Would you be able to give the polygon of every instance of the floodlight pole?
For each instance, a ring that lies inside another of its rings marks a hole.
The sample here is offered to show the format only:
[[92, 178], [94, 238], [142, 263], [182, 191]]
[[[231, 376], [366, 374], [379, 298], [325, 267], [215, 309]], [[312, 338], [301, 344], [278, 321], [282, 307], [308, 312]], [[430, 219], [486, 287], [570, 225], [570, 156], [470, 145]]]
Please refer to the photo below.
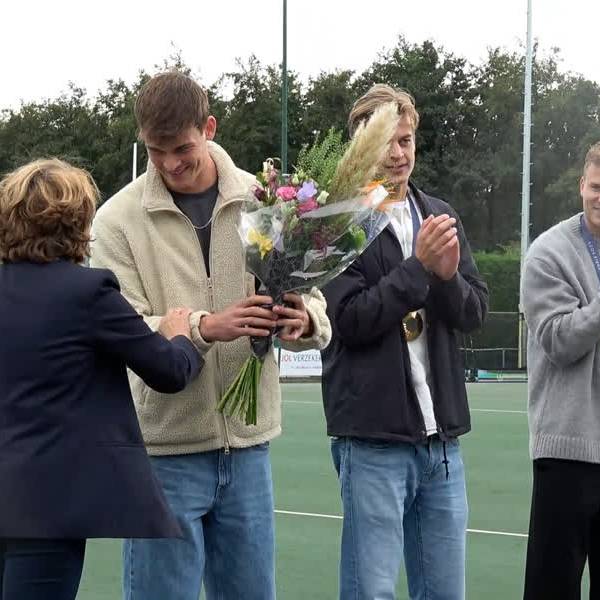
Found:
[[288, 171], [288, 116], [288, 84], [287, 61], [287, 0], [283, 0], [283, 38], [282, 43], [283, 47], [282, 58], [282, 72], [281, 95], [281, 173], [287, 173]]
[[[523, 148], [522, 186], [521, 209], [521, 233], [520, 256], [520, 273], [523, 273], [524, 260], [529, 246], [530, 221], [531, 164], [531, 141], [532, 119], [532, 82], [533, 60], [532, 25], [532, 0], [527, 1], [527, 33], [525, 67], [524, 98]], [[526, 365], [526, 336], [527, 332], [524, 318], [523, 299], [520, 291], [519, 300], [519, 334], [518, 367], [523, 369]]]

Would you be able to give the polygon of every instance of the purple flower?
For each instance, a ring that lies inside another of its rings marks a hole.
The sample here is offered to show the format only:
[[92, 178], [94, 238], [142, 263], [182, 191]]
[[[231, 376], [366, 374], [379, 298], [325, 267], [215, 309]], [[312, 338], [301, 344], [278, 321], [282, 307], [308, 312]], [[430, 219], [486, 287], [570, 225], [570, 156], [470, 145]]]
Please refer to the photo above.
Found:
[[304, 183], [300, 189], [297, 194], [297, 199], [301, 202], [305, 202], [315, 196], [317, 192], [317, 189], [314, 182], [310, 180]]

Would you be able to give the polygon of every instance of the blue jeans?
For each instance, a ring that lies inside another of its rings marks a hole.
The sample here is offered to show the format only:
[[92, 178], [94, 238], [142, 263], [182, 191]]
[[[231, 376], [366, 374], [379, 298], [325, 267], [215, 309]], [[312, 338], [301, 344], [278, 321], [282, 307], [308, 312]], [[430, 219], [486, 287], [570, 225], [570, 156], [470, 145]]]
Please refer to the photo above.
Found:
[[467, 508], [464, 468], [457, 439], [445, 444], [435, 436], [422, 444], [393, 443], [353, 438], [337, 438], [332, 440], [332, 455], [340, 480], [344, 514], [340, 569], [340, 600], [393, 600], [403, 553], [411, 600], [465, 600], [465, 559]]
[[222, 450], [187, 455], [151, 457], [155, 473], [161, 483], [169, 505], [177, 517], [184, 533], [184, 539], [128, 540], [124, 541], [124, 600], [197, 600], [203, 583], [207, 600], [270, 600], [275, 598], [274, 555], [274, 509], [271, 470], [268, 443], [245, 449], [233, 449], [227, 454]]

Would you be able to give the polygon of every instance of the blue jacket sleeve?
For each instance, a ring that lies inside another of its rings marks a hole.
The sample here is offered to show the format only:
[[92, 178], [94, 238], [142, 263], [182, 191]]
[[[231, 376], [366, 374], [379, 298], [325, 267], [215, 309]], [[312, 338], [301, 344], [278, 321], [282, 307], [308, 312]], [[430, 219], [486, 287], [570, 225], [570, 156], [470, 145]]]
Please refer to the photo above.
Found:
[[98, 289], [91, 309], [92, 338], [95, 345], [104, 352], [123, 362], [149, 386], [160, 393], [174, 393], [183, 390], [200, 372], [203, 362], [194, 344], [184, 336], [177, 336], [169, 341], [158, 333], [151, 330], [141, 317], [122, 295], [117, 280], [111, 273], [107, 272]]

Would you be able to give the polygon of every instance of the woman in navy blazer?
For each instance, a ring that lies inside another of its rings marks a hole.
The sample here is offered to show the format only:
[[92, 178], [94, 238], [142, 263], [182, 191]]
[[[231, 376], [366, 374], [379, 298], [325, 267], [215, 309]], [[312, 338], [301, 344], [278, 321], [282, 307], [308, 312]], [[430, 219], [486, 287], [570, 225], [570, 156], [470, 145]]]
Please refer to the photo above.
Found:
[[129, 389], [126, 366], [145, 380], [150, 387], [169, 394], [182, 390], [199, 372], [202, 360], [189, 338], [189, 310], [173, 309], [161, 322], [160, 333], [153, 332], [120, 293], [117, 280], [110, 271], [80, 266], [87, 254], [97, 195], [96, 186], [86, 172], [55, 159], [34, 162], [11, 173], [0, 184], [0, 396], [0, 600], [65, 600], [75, 598], [82, 570], [86, 537], [177, 537], [182, 534], [151, 471]]

